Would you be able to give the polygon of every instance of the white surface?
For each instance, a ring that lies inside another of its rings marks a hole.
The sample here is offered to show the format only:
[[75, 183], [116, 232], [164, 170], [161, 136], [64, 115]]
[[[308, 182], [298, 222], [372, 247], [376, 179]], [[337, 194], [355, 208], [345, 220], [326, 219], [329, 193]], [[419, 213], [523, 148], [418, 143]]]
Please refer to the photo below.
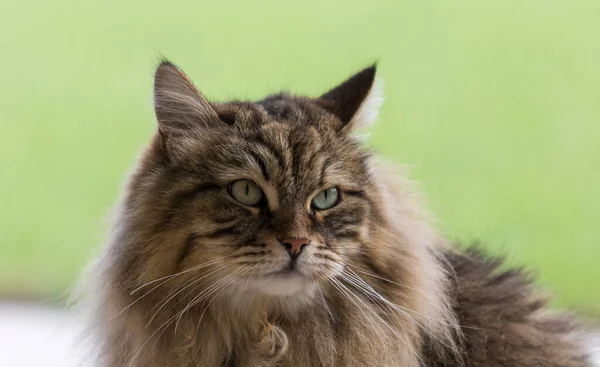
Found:
[[591, 338], [590, 338], [588, 346], [591, 352], [591, 361], [594, 366], [599, 367], [600, 367], [600, 335], [596, 335], [595, 337]]
[[55, 308], [51, 308], [29, 303], [0, 303], [0, 366], [13, 367], [28, 367], [32, 366], [57, 367], [69, 367], [77, 365], [71, 357], [73, 351], [72, 346], [77, 334], [74, 323], [67, 311]]

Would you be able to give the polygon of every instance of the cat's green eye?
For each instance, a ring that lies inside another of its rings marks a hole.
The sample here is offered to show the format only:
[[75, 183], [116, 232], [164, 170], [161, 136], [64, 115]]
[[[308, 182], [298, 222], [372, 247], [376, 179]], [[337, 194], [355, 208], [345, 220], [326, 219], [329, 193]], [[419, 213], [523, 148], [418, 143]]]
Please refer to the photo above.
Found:
[[232, 183], [229, 188], [230, 195], [239, 202], [245, 205], [250, 206], [254, 206], [258, 205], [261, 201], [263, 197], [263, 193], [261, 189], [254, 182], [247, 180], [239, 180]]
[[335, 206], [339, 201], [339, 193], [337, 188], [333, 187], [327, 189], [320, 192], [313, 198], [311, 203], [313, 208], [319, 210], [323, 210], [331, 208]]

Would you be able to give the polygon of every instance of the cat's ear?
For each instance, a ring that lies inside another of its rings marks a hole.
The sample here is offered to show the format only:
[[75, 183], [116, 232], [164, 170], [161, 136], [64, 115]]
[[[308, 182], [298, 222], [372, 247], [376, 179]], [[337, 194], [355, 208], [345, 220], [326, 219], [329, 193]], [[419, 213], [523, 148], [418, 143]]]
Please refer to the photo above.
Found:
[[193, 137], [203, 132], [206, 128], [218, 125], [220, 121], [217, 113], [184, 72], [175, 65], [167, 61], [163, 61], [156, 70], [154, 81], [154, 107], [161, 135], [167, 139], [181, 137]]
[[319, 104], [340, 119], [343, 125], [336, 128], [340, 131], [352, 131], [372, 124], [376, 119], [383, 100], [383, 93], [381, 79], [376, 78], [376, 66], [374, 65], [362, 70], [318, 98]]

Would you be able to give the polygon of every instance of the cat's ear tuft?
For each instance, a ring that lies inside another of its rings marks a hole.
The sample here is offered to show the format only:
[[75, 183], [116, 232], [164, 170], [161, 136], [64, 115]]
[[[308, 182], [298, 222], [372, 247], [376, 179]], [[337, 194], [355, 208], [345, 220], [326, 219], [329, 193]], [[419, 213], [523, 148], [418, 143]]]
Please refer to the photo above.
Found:
[[318, 100], [319, 104], [339, 118], [343, 125], [337, 129], [340, 131], [352, 131], [369, 125], [375, 122], [380, 108], [383, 102], [383, 92], [381, 79], [376, 78], [376, 66], [372, 65], [355, 74], [342, 83], [321, 96]]
[[175, 65], [168, 61], [162, 61], [156, 71], [154, 81], [154, 102], [155, 112], [161, 134], [169, 136], [173, 135], [192, 136], [196, 133], [208, 127], [219, 123], [219, 117], [213, 108], [184, 72]]

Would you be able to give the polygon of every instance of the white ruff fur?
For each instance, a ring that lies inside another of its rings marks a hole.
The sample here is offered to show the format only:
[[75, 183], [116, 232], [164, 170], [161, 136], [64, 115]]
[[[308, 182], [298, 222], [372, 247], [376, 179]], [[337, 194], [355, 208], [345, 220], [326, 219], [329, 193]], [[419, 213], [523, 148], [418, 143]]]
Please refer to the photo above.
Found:
[[286, 275], [288, 276], [268, 277], [262, 277], [248, 282], [248, 287], [270, 296], [287, 296], [299, 294], [302, 295], [309, 295], [314, 293], [317, 287], [316, 283], [301, 275]]

